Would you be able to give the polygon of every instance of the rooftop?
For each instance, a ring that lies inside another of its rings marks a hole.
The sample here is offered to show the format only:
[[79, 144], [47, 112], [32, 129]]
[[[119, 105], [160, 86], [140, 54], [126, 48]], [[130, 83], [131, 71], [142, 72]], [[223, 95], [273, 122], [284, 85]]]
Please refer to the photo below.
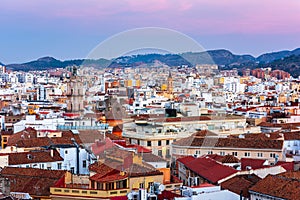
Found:
[[63, 170], [47, 170], [32, 168], [22, 168], [8, 167], [4, 167], [1, 171], [1, 176], [5, 177], [9, 179], [11, 184], [10, 188], [12, 192], [18, 192], [29, 193], [30, 195], [45, 196], [50, 196], [50, 187], [57, 186], [63, 186], [64, 182], [64, 177], [67, 172]]
[[45, 150], [43, 151], [37, 151], [23, 152], [4, 154], [0, 154], [0, 156], [7, 155], [8, 155], [8, 165], [16, 165], [34, 163], [41, 163], [52, 162], [63, 161], [63, 158], [62, 158], [57, 150]]
[[247, 197], [249, 198], [250, 196], [248, 192], [249, 188], [256, 184], [256, 183], [262, 179], [257, 176], [258, 175], [252, 174], [248, 174], [250, 175], [239, 175], [229, 179], [220, 184], [222, 189], [226, 189], [239, 195], [240, 195], [242, 191], [242, 196]]
[[292, 200], [298, 200], [300, 195], [300, 181], [299, 180], [300, 174], [299, 170], [298, 172], [287, 172], [277, 175], [269, 175], [260, 181], [252, 187], [251, 187], [249, 191], [263, 194], [280, 198]]
[[225, 166], [208, 157], [202, 157], [196, 158], [192, 160], [190, 156], [188, 157], [179, 159], [178, 161], [182, 163], [189, 169], [210, 182], [214, 184], [216, 184], [221, 180], [231, 175], [235, 174], [238, 171], [228, 166]]
[[183, 138], [177, 141], [172, 144], [174, 146], [195, 147], [203, 147], [226, 148], [239, 149], [237, 148], [246, 149], [272, 149], [281, 150], [283, 147], [283, 141], [279, 140], [266, 140], [256, 139], [234, 138], [229, 138], [207, 137], [197, 137], [192, 135], [192, 136], [185, 138]]

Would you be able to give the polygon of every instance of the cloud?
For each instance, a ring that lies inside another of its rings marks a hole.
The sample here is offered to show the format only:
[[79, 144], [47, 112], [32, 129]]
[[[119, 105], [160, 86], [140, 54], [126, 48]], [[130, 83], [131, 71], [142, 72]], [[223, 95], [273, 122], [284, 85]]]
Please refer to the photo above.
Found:
[[187, 30], [193, 32], [204, 33], [235, 33], [252, 34], [262, 33], [266, 34], [271, 33], [300, 33], [300, 1], [294, 0], [266, 0], [262, 1], [258, 0], [246, 0], [242, 1], [230, 0], [219, 1], [215, 0], [195, 0], [191, 1], [185, 0], [144, 0], [140, 1], [132, 0], [113, 0], [109, 1], [103, 0], [46, 0], [42, 1], [38, 0], [3, 0], [0, 6], [2, 11], [8, 15], [19, 15], [30, 16], [37, 20], [42, 19], [46, 19], [54, 23], [58, 23], [62, 20], [72, 23], [81, 23], [92, 26], [96, 22], [99, 24], [107, 24], [111, 21], [111, 28], [117, 23], [121, 23], [123, 27], [161, 26], [162, 27], [175, 28], [181, 31]]

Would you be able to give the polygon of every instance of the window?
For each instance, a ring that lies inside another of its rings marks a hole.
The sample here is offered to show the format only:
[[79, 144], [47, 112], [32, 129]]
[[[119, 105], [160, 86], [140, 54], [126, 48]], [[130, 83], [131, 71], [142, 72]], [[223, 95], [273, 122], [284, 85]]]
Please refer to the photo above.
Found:
[[162, 144], [161, 140], [158, 141], [158, 146], [161, 146]]
[[151, 146], [151, 141], [147, 141], [147, 146]]
[[170, 141], [168, 140], [166, 140], [166, 145], [169, 145], [170, 143]]
[[47, 167], [47, 170], [51, 170], [51, 167]]
[[87, 167], [87, 163], [86, 160], [83, 160], [83, 168], [86, 168]]
[[113, 182], [111, 183], [106, 183], [106, 190], [113, 190], [114, 188], [114, 183]]
[[195, 154], [200, 155], [200, 150], [196, 150], [195, 153]]
[[263, 153], [257, 153], [257, 157], [263, 157]]
[[237, 156], [237, 152], [232, 152], [233, 157], [234, 156]]
[[276, 154], [274, 153], [270, 153], [270, 157], [273, 158], [277, 157], [276, 156]]
[[208, 154], [210, 155], [213, 154], [213, 151], [208, 151], [207, 155]]
[[162, 150], [158, 150], [158, 156], [162, 157]]
[[225, 152], [220, 152], [220, 155], [223, 156], [225, 155]]
[[60, 169], [58, 170], [62, 169], [62, 163], [57, 163], [57, 169]]
[[75, 172], [75, 168], [73, 167], [71, 167], [70, 170], [73, 175]]
[[148, 188], [150, 188], [153, 184], [153, 182], [148, 182]]
[[171, 157], [170, 153], [170, 149], [167, 149], [166, 152], [166, 158], [170, 158]]
[[297, 143], [297, 141], [294, 141], [294, 146], [298, 146]]
[[68, 154], [68, 150], [65, 150], [65, 154]]
[[91, 180], [91, 188], [94, 189], [95, 189], [95, 181], [93, 180]]
[[139, 188], [144, 188], [144, 183], [140, 183], [139, 186]]
[[97, 182], [97, 189], [102, 190], [103, 190], [103, 183], [101, 183]]
[[245, 157], [250, 157], [250, 152], [245, 152], [244, 156], [245, 154]]
[[124, 180], [116, 182], [116, 189], [120, 189], [128, 187], [127, 186], [127, 180]]

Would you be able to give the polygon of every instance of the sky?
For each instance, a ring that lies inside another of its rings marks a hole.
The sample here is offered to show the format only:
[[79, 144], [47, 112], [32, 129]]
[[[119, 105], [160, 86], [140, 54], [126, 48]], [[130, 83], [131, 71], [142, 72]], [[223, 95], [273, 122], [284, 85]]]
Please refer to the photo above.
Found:
[[184, 34], [195, 40], [206, 50], [217, 49], [227, 49], [237, 54], [250, 54], [256, 56], [266, 52], [272, 52], [280, 50], [291, 50], [300, 47], [300, 0], [191, 0], [63, 0], [1, 0], [0, 7], [0, 62], [5, 64], [27, 62], [45, 56], [51, 56], [62, 60], [80, 58], [84, 58], [100, 43], [114, 35], [131, 29], [147, 27], [160, 27], [174, 30]]

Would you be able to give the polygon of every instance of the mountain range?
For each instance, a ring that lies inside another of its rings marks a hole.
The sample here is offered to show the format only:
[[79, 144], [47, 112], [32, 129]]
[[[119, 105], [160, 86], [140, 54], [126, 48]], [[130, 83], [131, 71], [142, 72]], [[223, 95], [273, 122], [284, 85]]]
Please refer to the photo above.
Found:
[[234, 54], [228, 50], [221, 49], [217, 50], [211, 50], [203, 52], [189, 52], [178, 54], [145, 54], [119, 57], [111, 60], [101, 58], [96, 60], [90, 59], [84, 59], [66, 60], [64, 61], [58, 60], [52, 57], [45, 57], [29, 62], [18, 64], [6, 64], [7, 68], [13, 70], [20, 70], [24, 71], [37, 70], [42, 70], [58, 68], [63, 68], [72, 65], [86, 65], [98, 68], [107, 67], [120, 67], [137, 66], [145, 64], [148, 65], [158, 61], [169, 66], [177, 66], [186, 65], [191, 66], [197, 64], [215, 64], [219, 65], [221, 69], [229, 69], [236, 68], [240, 71], [246, 68], [250, 68], [251, 69], [259, 67], [270, 67], [274, 69], [281, 69], [291, 73], [291, 75], [295, 77], [300, 75], [300, 48], [290, 51], [283, 51], [267, 53], [261, 55], [257, 57], [250, 55], [238, 55]]

